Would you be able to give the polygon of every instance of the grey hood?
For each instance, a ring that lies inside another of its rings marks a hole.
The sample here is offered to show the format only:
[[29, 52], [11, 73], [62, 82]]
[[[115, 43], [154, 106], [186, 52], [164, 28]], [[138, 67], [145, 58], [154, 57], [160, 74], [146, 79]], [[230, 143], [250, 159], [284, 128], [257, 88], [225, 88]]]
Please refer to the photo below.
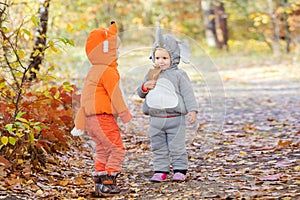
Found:
[[189, 63], [190, 61], [190, 53], [191, 55], [190, 47], [188, 42], [183, 40], [181, 41], [176, 39], [173, 35], [169, 34], [165, 34], [163, 35], [160, 27], [157, 27], [156, 36], [155, 42], [154, 42], [150, 56], [150, 60], [151, 58], [154, 63], [154, 53], [156, 48], [160, 47], [165, 49], [170, 53], [171, 61], [171, 67], [169, 68], [177, 68], [177, 67], [181, 60], [185, 63]]

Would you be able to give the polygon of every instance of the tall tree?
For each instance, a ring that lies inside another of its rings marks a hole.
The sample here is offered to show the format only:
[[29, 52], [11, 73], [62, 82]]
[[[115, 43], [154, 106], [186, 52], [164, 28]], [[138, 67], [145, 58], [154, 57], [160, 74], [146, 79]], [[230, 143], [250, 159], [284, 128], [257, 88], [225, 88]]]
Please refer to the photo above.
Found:
[[217, 48], [221, 49], [226, 48], [224, 49], [228, 49], [227, 40], [228, 42], [228, 38], [227, 19], [227, 15], [225, 11], [224, 4], [223, 2], [217, 1], [214, 5], [215, 22], [216, 36], [216, 40]]
[[218, 47], [216, 48], [221, 49], [225, 48], [228, 49], [227, 40], [228, 42], [228, 36], [227, 19], [227, 15], [225, 11], [224, 4], [223, 2], [216, 0], [218, 1], [206, 0], [202, 0], [201, 5], [203, 12], [204, 23], [205, 27], [205, 31], [207, 43], [209, 46]]
[[288, 14], [286, 10], [287, 8], [288, 0], [283, 0], [283, 5], [284, 9], [283, 18], [285, 33], [286, 47], [286, 52], [289, 53], [290, 51], [291, 36], [290, 31], [290, 26], [288, 20]]
[[215, 26], [213, 18], [213, 14], [214, 14], [212, 9], [211, 8], [211, 1], [209, 0], [202, 0], [201, 3], [201, 4], [203, 15], [205, 30], [206, 41], [208, 45], [208, 46], [215, 47], [216, 47], [215, 34], [216, 36], [215, 30]]
[[29, 65], [29, 70], [28, 79], [31, 80], [35, 79], [42, 63], [44, 57], [44, 53], [46, 48], [47, 37], [46, 36], [47, 32], [47, 28], [49, 11], [50, 0], [41, 0], [40, 2], [40, 6], [38, 12], [39, 24], [38, 22], [35, 37], [35, 42], [33, 50], [30, 56]]
[[[280, 31], [279, 20], [276, 15], [274, 7], [274, 3], [273, 0], [268, 0], [268, 8], [269, 6], [268, 12], [271, 18], [271, 20], [273, 28], [272, 46], [273, 53], [277, 55], [278, 54], [279, 54], [281, 50], [280, 43]], [[275, 8], [277, 7], [275, 4]]]

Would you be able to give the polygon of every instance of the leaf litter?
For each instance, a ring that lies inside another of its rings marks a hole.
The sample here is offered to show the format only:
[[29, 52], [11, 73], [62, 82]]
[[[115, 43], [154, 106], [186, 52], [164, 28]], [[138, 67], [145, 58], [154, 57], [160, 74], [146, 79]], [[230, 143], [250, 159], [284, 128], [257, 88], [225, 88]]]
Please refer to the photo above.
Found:
[[[266, 78], [261, 85], [255, 82], [255, 76], [247, 83], [240, 75], [231, 75], [230, 79], [224, 79], [224, 86], [226, 94], [226, 116], [222, 132], [214, 132], [209, 130], [209, 121], [199, 113], [199, 127], [188, 127], [187, 134], [187, 146], [189, 157], [189, 167], [188, 180], [183, 183], [174, 183], [170, 181], [152, 184], [149, 180], [153, 173], [149, 137], [147, 133], [148, 123], [148, 118], [141, 113], [141, 100], [133, 96], [129, 103], [133, 111], [137, 113], [130, 127], [121, 126], [126, 152], [126, 157], [118, 184], [124, 188], [128, 188], [127, 192], [115, 196], [111, 199], [274, 199], [295, 200], [300, 198], [300, 119], [299, 82], [293, 81], [292, 87], [285, 81], [278, 80], [274, 81]], [[49, 198], [54, 199], [92, 199], [91, 195], [94, 185], [91, 175], [93, 168], [93, 159], [94, 147], [89, 136], [85, 135], [79, 138], [73, 138], [71, 148], [67, 151], [62, 151], [52, 155], [48, 155], [46, 165], [38, 172], [27, 174], [23, 171], [12, 173], [7, 172], [4, 166], [0, 164], [0, 198], [31, 199]], [[198, 99], [205, 103], [209, 102], [209, 98], [203, 97], [201, 93], [195, 93]], [[272, 91], [272, 87], [280, 89]], [[299, 86], [294, 88], [294, 82]]]

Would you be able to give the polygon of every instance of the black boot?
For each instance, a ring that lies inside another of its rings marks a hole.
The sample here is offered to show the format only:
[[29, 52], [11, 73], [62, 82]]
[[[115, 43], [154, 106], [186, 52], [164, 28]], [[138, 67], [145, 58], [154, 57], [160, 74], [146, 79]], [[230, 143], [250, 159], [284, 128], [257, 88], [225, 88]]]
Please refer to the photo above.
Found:
[[94, 172], [93, 175], [92, 174], [95, 184], [95, 191], [94, 196], [99, 197], [104, 196], [104, 197], [113, 195], [113, 193], [111, 193], [111, 187], [105, 183], [107, 183], [107, 173], [105, 172]]
[[112, 180], [112, 185], [110, 185], [112, 195], [113, 194], [118, 194], [122, 191], [121, 190], [117, 185], [117, 178], [119, 174], [120, 173], [113, 172], [113, 174], [112, 172], [110, 176], [108, 176], [109, 181], [110, 180]]

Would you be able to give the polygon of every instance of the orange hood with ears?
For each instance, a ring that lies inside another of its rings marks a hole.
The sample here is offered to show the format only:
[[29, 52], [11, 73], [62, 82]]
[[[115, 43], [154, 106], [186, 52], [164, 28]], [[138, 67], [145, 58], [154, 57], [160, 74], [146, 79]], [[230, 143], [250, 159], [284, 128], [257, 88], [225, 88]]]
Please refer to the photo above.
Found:
[[116, 23], [112, 22], [109, 28], [99, 28], [92, 31], [89, 35], [86, 42], [86, 53], [88, 58], [93, 66], [90, 69], [86, 77], [81, 96], [81, 106], [78, 111], [75, 118], [75, 127], [71, 132], [73, 136], [78, 136], [84, 133], [86, 122], [86, 116], [101, 114], [111, 114], [116, 117], [120, 117], [123, 123], [127, 123], [132, 117], [124, 99], [122, 92], [119, 86], [120, 76], [117, 67], [117, 51], [118, 39], [117, 32], [118, 34]]
[[118, 32], [116, 23], [114, 21], [110, 24], [109, 28], [98, 28], [92, 31], [89, 35], [86, 41], [86, 54], [88, 58], [92, 65], [103, 65], [112, 67], [116, 67], [117, 65], [117, 54]]

